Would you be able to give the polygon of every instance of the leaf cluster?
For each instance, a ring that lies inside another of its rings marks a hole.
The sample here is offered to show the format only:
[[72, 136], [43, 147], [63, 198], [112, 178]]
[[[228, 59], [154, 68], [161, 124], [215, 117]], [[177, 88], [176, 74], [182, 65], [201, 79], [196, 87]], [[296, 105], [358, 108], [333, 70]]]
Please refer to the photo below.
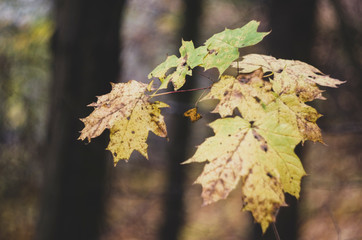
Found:
[[[209, 124], [215, 135], [206, 139], [197, 149], [194, 155], [183, 163], [206, 162], [204, 169], [195, 182], [202, 185], [202, 196], [204, 205], [210, 204], [226, 197], [242, 181], [242, 205], [244, 210], [251, 211], [256, 221], [260, 223], [264, 233], [271, 222], [275, 221], [279, 208], [285, 205], [284, 192], [299, 198], [301, 178], [306, 174], [300, 161], [294, 151], [296, 145], [307, 140], [323, 142], [320, 130], [315, 121], [321, 116], [314, 108], [305, 103], [318, 99], [324, 99], [319, 86], [336, 87], [343, 82], [325, 75], [311, 65], [298, 61], [279, 59], [269, 56], [254, 54], [244, 56], [239, 61], [239, 49], [259, 43], [268, 33], [257, 31], [259, 23], [254, 20], [243, 27], [234, 30], [226, 29], [222, 32], [214, 35], [201, 46], [196, 49], [191, 41], [182, 41], [179, 58], [175, 55], [169, 56], [148, 75], [149, 78], [158, 78], [161, 83], [158, 89], [152, 92], [151, 87], [153, 81], [148, 85], [132, 80], [126, 83], [112, 84], [112, 91], [105, 95], [98, 97], [98, 101], [89, 105], [95, 108], [91, 114], [82, 120], [85, 126], [80, 135], [81, 140], [97, 137], [106, 129], [110, 129], [110, 142], [107, 149], [113, 153], [115, 165], [120, 159], [128, 160], [135, 149], [147, 158], [147, 142], [149, 130], [161, 137], [167, 138], [167, 129], [160, 109], [169, 106], [165, 103], [150, 100], [159, 95], [158, 91], [166, 88], [171, 81], [176, 93], [185, 83], [187, 75], [192, 75], [192, 70], [196, 67], [202, 67], [206, 70], [212, 68], [217, 68], [220, 74], [219, 80], [210, 86], [210, 91], [200, 101], [216, 99], [218, 103], [212, 112], [220, 115], [219, 119]], [[195, 122], [202, 116], [193, 108], [183, 114]], [[229, 68], [234, 69], [235, 75], [222, 74]]]

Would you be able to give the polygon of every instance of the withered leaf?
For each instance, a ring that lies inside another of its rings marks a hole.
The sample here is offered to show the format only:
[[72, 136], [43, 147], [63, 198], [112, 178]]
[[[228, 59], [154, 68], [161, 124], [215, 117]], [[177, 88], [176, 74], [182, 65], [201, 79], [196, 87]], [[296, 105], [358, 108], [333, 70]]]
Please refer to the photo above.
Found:
[[110, 142], [107, 149], [111, 151], [114, 157], [115, 165], [121, 159], [128, 160], [131, 154], [134, 150], [138, 151], [148, 159], [147, 150], [148, 146], [146, 142], [149, 131], [153, 131], [156, 135], [163, 137], [167, 137], [167, 132], [163, 117], [160, 112], [160, 108], [168, 107], [167, 104], [160, 102], [151, 103], [148, 96], [144, 94], [147, 89], [147, 85], [130, 79], [127, 83], [112, 84], [112, 89], [110, 93], [98, 97], [98, 102], [87, 105], [96, 108], [88, 117], [81, 119], [85, 126], [81, 132], [79, 139], [81, 140], [94, 138], [100, 135], [106, 129], [111, 129]]
[[[205, 205], [218, 201], [227, 197], [230, 192], [235, 188], [240, 179], [242, 179], [243, 196], [245, 209], [251, 211], [255, 218], [262, 226], [264, 232], [271, 221], [275, 221], [275, 215], [280, 206], [284, 206], [284, 192], [287, 192], [299, 198], [300, 182], [305, 173], [300, 161], [294, 152], [294, 148], [300, 141], [298, 133], [295, 132], [292, 126], [286, 125], [280, 126], [276, 120], [277, 116], [275, 112], [268, 112], [263, 118], [253, 124], [239, 117], [219, 119], [210, 124], [216, 135], [209, 138], [197, 148], [195, 155], [184, 163], [199, 162], [207, 162], [202, 173], [195, 182], [202, 185], [202, 197]], [[260, 206], [258, 205], [262, 202], [265, 202]]]
[[241, 74], [237, 78], [230, 76], [222, 76], [219, 82], [215, 83], [212, 87], [210, 91], [201, 101], [212, 99], [218, 99], [220, 100], [213, 112], [218, 113], [223, 117], [232, 115], [235, 108], [237, 108], [243, 118], [249, 121], [256, 121], [262, 118], [267, 112], [276, 111], [280, 117], [277, 122], [287, 122], [295, 127], [299, 133], [302, 141], [309, 140], [322, 142], [322, 138], [320, 130], [316, 123], [317, 119], [321, 116], [313, 107], [307, 105], [294, 94], [285, 94], [279, 95], [273, 91], [271, 82], [262, 79], [263, 73], [261, 69], [257, 69], [253, 73]]
[[325, 99], [322, 95], [323, 91], [319, 89], [317, 85], [328, 87], [336, 87], [344, 82], [330, 77], [324, 74], [316, 68], [304, 62], [291, 60], [277, 59], [271, 56], [256, 54], [250, 54], [242, 57], [244, 58], [240, 61], [232, 63], [232, 68], [238, 68], [240, 72], [247, 73], [252, 72], [261, 67], [264, 72], [272, 72], [274, 76], [273, 83], [273, 88], [276, 93], [281, 94], [296, 94], [304, 102], [316, 99]]
[[160, 102], [151, 103], [147, 102], [147, 99], [143, 99], [138, 101], [131, 113], [127, 118], [123, 118], [116, 122], [110, 131], [110, 141], [107, 149], [113, 153], [115, 165], [120, 159], [128, 160], [134, 150], [140, 152], [148, 160], [148, 155], [147, 151], [148, 145], [146, 142], [150, 130], [160, 137], [167, 137], [167, 132], [163, 117], [161, 114], [160, 108], [168, 107], [167, 104]]
[[184, 115], [184, 116], [189, 118], [191, 122], [195, 122], [199, 120], [199, 119], [203, 117], [198, 113], [196, 106], [195, 108], [190, 109], [185, 112]]

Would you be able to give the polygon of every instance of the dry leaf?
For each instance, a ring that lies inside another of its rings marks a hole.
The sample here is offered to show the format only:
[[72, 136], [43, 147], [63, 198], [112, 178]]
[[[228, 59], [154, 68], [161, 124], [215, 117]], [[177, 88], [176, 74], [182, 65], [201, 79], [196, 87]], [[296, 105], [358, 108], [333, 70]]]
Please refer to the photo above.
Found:
[[238, 68], [239, 72], [246, 73], [252, 72], [261, 67], [264, 72], [270, 72], [274, 74], [273, 87], [274, 91], [278, 94], [288, 94], [290, 93], [298, 95], [304, 102], [316, 99], [325, 99], [322, 95], [323, 91], [318, 88], [317, 85], [328, 87], [336, 87], [345, 82], [330, 77], [324, 74], [316, 68], [304, 62], [291, 60], [277, 59], [271, 56], [256, 54], [250, 54], [242, 57], [244, 58], [240, 61], [232, 63], [232, 68]]
[[299, 198], [300, 184], [301, 179], [305, 174], [304, 170], [300, 161], [294, 152], [294, 148], [300, 141], [298, 134], [292, 126], [286, 125], [280, 125], [275, 121], [277, 117], [277, 113], [271, 112], [264, 116], [259, 122], [251, 123], [239, 117], [219, 119], [210, 124], [216, 135], [209, 138], [202, 144], [198, 148], [194, 156], [184, 163], [199, 162], [207, 162], [202, 173], [195, 182], [202, 185], [202, 195], [205, 205], [215, 202], [221, 199], [225, 199], [228, 195], [236, 186], [241, 177], [243, 181], [243, 204], [244, 208], [251, 211], [255, 218], [262, 226], [264, 231], [271, 221], [275, 221], [275, 215], [280, 206], [284, 206], [284, 192], [287, 192]]
[[160, 102], [151, 103], [148, 96], [143, 93], [147, 90], [147, 85], [133, 80], [125, 83], [112, 84], [112, 89], [110, 93], [98, 97], [98, 102], [87, 105], [96, 108], [88, 117], [81, 119], [85, 125], [84, 129], [81, 132], [79, 139], [83, 140], [87, 138], [89, 140], [98, 136], [106, 129], [111, 129], [110, 142], [107, 149], [111, 151], [114, 157], [115, 164], [121, 159], [128, 160], [134, 150], [138, 151], [148, 159], [147, 150], [148, 146], [146, 142], [149, 131], [153, 131], [156, 135], [163, 137], [167, 137], [167, 132], [163, 117], [160, 113], [160, 108], [168, 107], [167, 104]]
[[184, 116], [189, 118], [191, 122], [195, 122], [199, 120], [199, 119], [203, 117], [197, 112], [197, 108], [196, 107], [191, 109], [190, 109], [184, 113]]

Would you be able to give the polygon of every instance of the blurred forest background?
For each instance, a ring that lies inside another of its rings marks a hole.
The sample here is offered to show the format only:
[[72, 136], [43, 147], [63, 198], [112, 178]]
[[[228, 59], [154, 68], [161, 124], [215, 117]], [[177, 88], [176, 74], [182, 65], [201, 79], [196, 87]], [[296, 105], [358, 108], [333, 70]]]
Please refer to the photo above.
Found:
[[[306, 143], [297, 149], [308, 174], [303, 180], [300, 200], [287, 197], [289, 207], [281, 209], [276, 224], [282, 239], [355, 240], [362, 238], [362, 2], [358, 0], [113, 0], [106, 1], [79, 0], [0, 0], [0, 239], [9, 240], [52, 239], [99, 239], [106, 240], [127, 239], [233, 240], [262, 239], [275, 239], [271, 229], [262, 237], [260, 227], [254, 223], [249, 213], [241, 211], [240, 190], [233, 191], [230, 197], [211, 206], [201, 207], [201, 186], [192, 184], [202, 169], [202, 164], [179, 165], [195, 152], [195, 147], [213, 132], [206, 126], [215, 116], [207, 113], [207, 105], [199, 111], [205, 115], [199, 122], [191, 124], [181, 114], [193, 105], [199, 93], [176, 94], [166, 98], [172, 107], [164, 111], [170, 138], [169, 142], [150, 134], [149, 147], [149, 162], [136, 152], [128, 163], [121, 162], [114, 168], [110, 153], [105, 150], [108, 131], [88, 144], [76, 140], [83, 126], [79, 119], [88, 115], [93, 110], [86, 105], [96, 100], [95, 96], [110, 92], [110, 82], [127, 81], [131, 79], [147, 82], [147, 74], [170, 54], [178, 54], [181, 38], [193, 41], [197, 47], [214, 34], [226, 28], [240, 27], [253, 19], [261, 21], [260, 31], [273, 31], [259, 45], [241, 50], [242, 55], [252, 52], [272, 55], [277, 58], [298, 59], [313, 65], [332, 77], [348, 81], [338, 89], [329, 89], [325, 94], [327, 101], [317, 101], [313, 104], [324, 116], [318, 122], [322, 129], [325, 144]], [[209, 80], [197, 72], [187, 87], [208, 86]], [[203, 73], [215, 80], [215, 71]]]

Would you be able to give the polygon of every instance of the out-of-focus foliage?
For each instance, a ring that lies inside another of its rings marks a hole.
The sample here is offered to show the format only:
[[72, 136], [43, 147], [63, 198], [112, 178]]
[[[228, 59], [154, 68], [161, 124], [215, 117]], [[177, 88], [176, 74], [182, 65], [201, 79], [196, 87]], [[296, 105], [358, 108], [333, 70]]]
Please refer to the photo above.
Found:
[[44, 123], [45, 117], [45, 108], [47, 100], [47, 85], [49, 77], [49, 63], [50, 57], [48, 53], [48, 42], [52, 33], [52, 28], [50, 20], [42, 19], [30, 25], [21, 26], [11, 25], [1, 27], [0, 41], [1, 73], [1, 89], [3, 98], [2, 103], [4, 107], [3, 113], [4, 123], [14, 130], [26, 127], [36, 128], [34, 137], [38, 140], [44, 130], [39, 123]]
[[34, 227], [37, 210], [38, 191], [41, 177], [40, 144], [44, 137], [45, 131], [46, 111], [48, 99], [49, 65], [50, 56], [48, 52], [48, 42], [52, 33], [52, 23], [46, 19], [42, 19], [20, 25], [14, 22], [0, 21], [0, 153], [0, 213], [0, 239], [30, 239], [34, 232]]

